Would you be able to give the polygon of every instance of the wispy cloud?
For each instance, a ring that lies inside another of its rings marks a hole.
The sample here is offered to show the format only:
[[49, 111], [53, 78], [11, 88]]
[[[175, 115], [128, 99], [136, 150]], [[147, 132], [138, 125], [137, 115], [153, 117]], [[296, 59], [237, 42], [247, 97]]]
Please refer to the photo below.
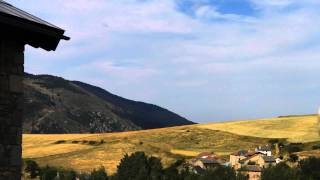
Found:
[[[319, 89], [317, 74], [320, 69], [320, 40], [319, 1], [315, 0], [251, 0], [231, 1], [209, 0], [102, 0], [49, 1], [40, 0], [10, 0], [10, 2], [66, 29], [72, 40], [68, 42], [62, 42], [56, 53], [49, 53], [28, 48], [27, 53], [26, 69], [36, 73], [50, 73], [63, 76], [67, 78], [81, 80], [101, 86], [115, 93], [131, 98], [155, 103], [171, 109], [196, 121], [249, 118], [261, 117], [297, 113], [308, 113], [315, 109], [320, 100], [315, 89]], [[234, 109], [234, 105], [241, 108]]]

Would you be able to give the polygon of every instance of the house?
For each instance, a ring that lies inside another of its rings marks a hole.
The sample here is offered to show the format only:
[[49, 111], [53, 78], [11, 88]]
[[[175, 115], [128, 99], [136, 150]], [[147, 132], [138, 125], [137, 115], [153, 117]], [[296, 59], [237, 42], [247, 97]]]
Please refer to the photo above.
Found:
[[233, 169], [237, 169], [241, 168], [241, 166], [240, 161], [241, 161], [257, 154], [259, 154], [259, 152], [250, 151], [246, 150], [242, 150], [235, 152], [231, 154], [230, 155], [230, 163], [231, 167], [235, 168]]
[[248, 156], [248, 157], [239, 161], [239, 162], [241, 166], [242, 167], [248, 165], [259, 165], [259, 167], [262, 163], [262, 165], [264, 164], [263, 157], [264, 155], [260, 153], [256, 153], [256, 154], [251, 155], [253, 156]]
[[238, 173], [242, 173], [244, 175], [249, 179], [247, 180], [260, 180], [262, 171], [262, 168], [260, 166], [256, 165], [248, 165], [246, 166], [245, 166], [238, 170]]
[[272, 156], [272, 149], [270, 145], [265, 145], [267, 146], [260, 146], [255, 149], [256, 152], [259, 152], [266, 155], [267, 156]]
[[211, 169], [220, 165], [222, 164], [218, 161], [214, 159], [198, 159], [194, 161], [193, 165], [196, 167], [198, 166], [199, 167], [203, 169]]
[[272, 156], [264, 156], [262, 157], [263, 159], [263, 166], [264, 168], [268, 168], [269, 166], [273, 166], [277, 164], [276, 162], [276, 158]]
[[191, 160], [191, 162], [193, 167], [199, 167], [205, 170], [207, 169], [211, 169], [221, 165], [226, 165], [227, 161], [227, 160], [219, 156], [212, 152], [203, 152], [205, 153], [201, 153], [196, 157]]
[[272, 156], [267, 156], [261, 153], [257, 153], [253, 155], [239, 161], [241, 167], [248, 165], [257, 165], [261, 167], [262, 168], [266, 168], [272, 165], [275, 165], [276, 163], [276, 161], [274, 157]]
[[248, 151], [246, 150], [242, 150], [235, 152], [231, 154], [230, 155], [230, 162], [232, 167], [236, 165], [240, 160], [247, 158], [248, 154]]
[[55, 50], [61, 40], [68, 40], [71, 38], [64, 36], [64, 30], [26, 12], [4, 1], [0, 0], [0, 180], [21, 180], [22, 154], [22, 146], [21, 148], [22, 135], [23, 89], [24, 61], [24, 46], [27, 44], [36, 48], [41, 48], [48, 51]]

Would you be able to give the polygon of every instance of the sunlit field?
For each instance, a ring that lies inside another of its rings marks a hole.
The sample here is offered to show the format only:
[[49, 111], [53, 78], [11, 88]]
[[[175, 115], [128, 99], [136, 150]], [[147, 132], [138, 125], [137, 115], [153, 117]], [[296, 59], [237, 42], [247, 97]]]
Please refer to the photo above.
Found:
[[317, 116], [313, 115], [307, 116], [291, 116], [279, 118], [275, 118], [254, 120], [249, 120], [230, 122], [214, 123], [210, 124], [198, 125], [198, 127], [203, 128], [215, 130], [219, 130], [237, 134], [250, 136], [270, 138], [286, 138], [292, 142], [307, 142], [316, 141], [320, 140], [319, 134], [318, 133]]
[[[174, 162], [179, 159], [185, 158], [187, 159], [192, 157], [203, 151], [213, 151], [221, 155], [225, 155], [243, 148], [247, 149], [256, 147], [257, 145], [266, 144], [269, 140], [264, 138], [250, 137], [232, 134], [231, 133], [199, 128], [195, 126], [186, 126], [182, 127], [170, 128], [143, 131], [105, 134], [87, 135], [24, 135], [23, 141], [23, 158], [31, 158], [35, 160], [41, 165], [46, 165], [59, 166], [67, 168], [73, 168], [79, 171], [91, 171], [94, 167], [105, 166], [109, 174], [114, 173], [120, 160], [126, 153], [130, 153], [138, 151], [143, 151], [150, 155], [156, 156], [162, 158], [162, 163], [166, 166]], [[94, 145], [86, 143], [90, 141], [99, 143]], [[99, 144], [103, 140], [104, 144]]]
[[[121, 158], [127, 153], [129, 154], [138, 151], [143, 151], [150, 155], [160, 157], [165, 167], [179, 159], [189, 159], [204, 151], [213, 151], [222, 156], [226, 157], [233, 152], [242, 149], [254, 149], [256, 146], [268, 144], [269, 138], [288, 138], [289, 141], [296, 142], [310, 142], [319, 140], [317, 132], [316, 116], [301, 116], [299, 117], [290, 117], [233, 122], [205, 124], [206, 125], [196, 125], [168, 128], [149, 130], [118, 133], [98, 134], [60, 135], [24, 135], [23, 140], [23, 157], [34, 159], [41, 165], [45, 165], [60, 166], [66, 168], [72, 168], [78, 171], [89, 171], [100, 166], [104, 166], [110, 174], [114, 173]], [[318, 150], [310, 153], [315, 154], [319, 154]], [[308, 155], [308, 151], [300, 155]]]

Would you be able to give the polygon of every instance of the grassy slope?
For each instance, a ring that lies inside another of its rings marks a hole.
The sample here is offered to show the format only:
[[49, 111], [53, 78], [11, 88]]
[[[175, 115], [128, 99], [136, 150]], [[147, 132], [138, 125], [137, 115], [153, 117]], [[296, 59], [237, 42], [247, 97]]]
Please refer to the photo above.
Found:
[[[184, 157], [193, 156], [200, 152], [207, 151], [215, 151], [222, 155], [226, 155], [241, 148], [253, 148], [260, 144], [266, 144], [269, 139], [242, 136], [224, 132], [194, 127], [194, 126], [179, 127], [131, 132], [90, 135], [24, 135], [23, 154], [23, 158], [30, 158], [34, 159], [42, 165], [50, 164], [56, 166], [71, 167], [79, 171], [89, 171], [96, 167], [102, 165], [106, 167], [109, 173], [114, 173], [117, 165], [125, 153], [130, 153], [138, 151], [144, 151], [150, 155], [161, 157], [164, 165], [168, 165], [178, 159]], [[79, 144], [72, 144], [71, 141], [76, 140], [94, 140], [99, 141], [103, 139], [106, 143], [98, 146], [94, 146]], [[59, 140], [67, 140], [67, 144], [53, 144]]]
[[294, 142], [304, 142], [319, 141], [320, 139], [318, 132], [319, 130], [317, 123], [317, 117], [313, 115], [314, 116], [310, 115], [306, 116], [297, 116], [277, 118], [266, 119], [254, 120], [240, 121], [230, 122], [214, 123], [210, 124], [198, 125], [198, 127], [203, 128], [215, 130], [219, 130], [237, 134], [250, 136], [272, 138], [288, 138], [289, 141]]
[[[208, 124], [202, 125], [195, 125], [169, 128], [139, 131], [132, 132], [85, 135], [24, 135], [23, 152], [23, 157], [34, 159], [42, 165], [50, 164], [56, 166], [71, 167], [79, 171], [89, 171], [96, 167], [102, 165], [106, 167], [109, 173], [114, 173], [117, 165], [125, 153], [130, 153], [138, 151], [144, 151], [150, 155], [161, 157], [164, 165], [168, 165], [177, 159], [184, 157], [195, 156], [197, 153], [207, 151], [214, 151], [222, 155], [227, 155], [232, 152], [242, 149], [251, 149], [259, 145], [267, 144], [268, 139], [262, 137], [274, 138], [288, 138], [293, 142], [303, 142], [320, 141], [317, 132], [316, 116], [300, 116], [298, 117], [289, 117], [269, 119]], [[107, 143], [98, 146], [94, 146], [79, 144], [71, 144], [72, 140], [93, 140], [98, 141], [103, 140]], [[53, 144], [60, 140], [67, 140], [66, 144]], [[311, 153], [319, 154], [319, 150]], [[308, 150], [305, 155], [311, 154]]]

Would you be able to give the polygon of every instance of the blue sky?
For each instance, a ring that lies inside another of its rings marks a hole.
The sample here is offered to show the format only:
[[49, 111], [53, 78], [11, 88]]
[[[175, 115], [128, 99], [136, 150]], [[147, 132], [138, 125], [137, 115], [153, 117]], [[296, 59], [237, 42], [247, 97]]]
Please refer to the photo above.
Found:
[[153, 103], [174, 111], [196, 122], [205, 122], [255, 118], [294, 114], [315, 113], [320, 103], [319, 89], [320, 55], [320, 1], [316, 0], [89, 0], [7, 0], [11, 3], [67, 30], [66, 34], [73, 39], [68, 42], [61, 42], [56, 52], [46, 52], [40, 49], [26, 48], [26, 72], [38, 74], [51, 74], [74, 80], [78, 80], [102, 87], [115, 94], [131, 99]]

